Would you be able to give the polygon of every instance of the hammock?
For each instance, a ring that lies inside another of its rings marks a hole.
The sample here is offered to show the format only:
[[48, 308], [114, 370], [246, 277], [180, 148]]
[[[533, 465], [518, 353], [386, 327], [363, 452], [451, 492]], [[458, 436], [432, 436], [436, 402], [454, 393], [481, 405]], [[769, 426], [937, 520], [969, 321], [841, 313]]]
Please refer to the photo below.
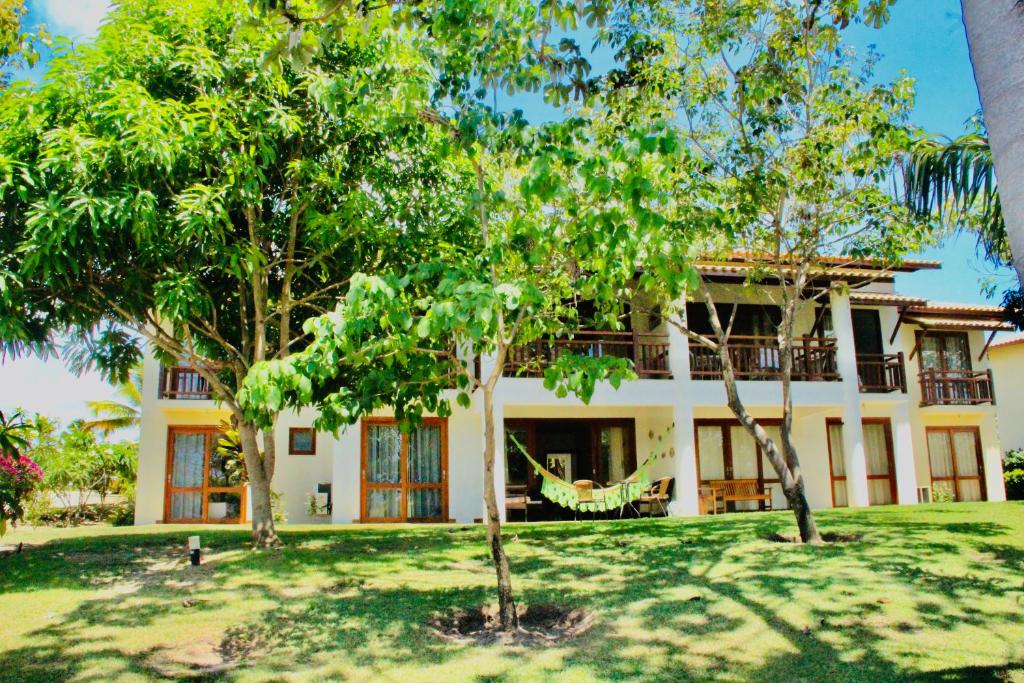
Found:
[[541, 495], [563, 507], [584, 512], [604, 512], [619, 509], [624, 505], [639, 499], [651, 486], [649, 467], [655, 456], [649, 456], [639, 468], [622, 482], [603, 488], [595, 486], [593, 490], [593, 502], [580, 502], [578, 492], [575, 486], [552, 473], [531, 457], [526, 450], [513, 436], [509, 434], [509, 439], [532, 465], [536, 474], [543, 476]]

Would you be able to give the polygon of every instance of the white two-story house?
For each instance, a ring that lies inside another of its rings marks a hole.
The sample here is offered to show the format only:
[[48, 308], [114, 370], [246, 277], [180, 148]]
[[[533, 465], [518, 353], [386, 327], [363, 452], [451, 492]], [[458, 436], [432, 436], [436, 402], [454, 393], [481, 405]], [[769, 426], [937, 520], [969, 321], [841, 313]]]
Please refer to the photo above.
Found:
[[[987, 352], [994, 331], [1010, 329], [999, 307], [937, 303], [895, 293], [892, 273], [838, 258], [814, 282], [824, 295], [801, 309], [793, 379], [794, 432], [812, 508], [916, 503], [935, 499], [967, 501], [1004, 499], [994, 383]], [[728, 509], [782, 508], [786, 503], [772, 469], [728, 409], [716, 357], [652, 315], [631, 314], [627, 331], [581, 333], [572, 339], [541, 343], [513, 354], [496, 391], [496, 420], [539, 461], [569, 480], [619, 481], [650, 456], [652, 477], [673, 477], [671, 515], [695, 515], [702, 510], [700, 490], [712, 481], [753, 480], [772, 500], [731, 503]], [[482, 417], [479, 401], [445, 419], [431, 419], [406, 436], [385, 412], [333, 435], [313, 431], [314, 411], [282, 414], [278, 429], [278, 459], [273, 483], [289, 522], [472, 521], [482, 517]], [[219, 425], [228, 415], [212, 401], [205, 383], [189, 368], [162, 368], [151, 356], [145, 360], [136, 522], [245, 522], [247, 492], [224, 473], [215, 448]], [[770, 285], [753, 294], [739, 287], [751, 266], [739, 257], [700, 265], [722, 307], [737, 307], [731, 346], [743, 399], [753, 414], [776, 431], [781, 417], [781, 388]], [[633, 359], [639, 378], [616, 389], [600, 385], [589, 404], [546, 391], [536, 373], [537, 363], [567, 347], [585, 354], [612, 354]], [[560, 518], [567, 512], [540, 496], [540, 479], [507, 437], [498, 444], [497, 492], [527, 491], [529, 520]], [[689, 321], [695, 329], [706, 323], [706, 309], [691, 303]], [[909, 261], [900, 268], [904, 273], [940, 267], [936, 262]], [[310, 509], [310, 497], [319, 492], [320, 508]]]

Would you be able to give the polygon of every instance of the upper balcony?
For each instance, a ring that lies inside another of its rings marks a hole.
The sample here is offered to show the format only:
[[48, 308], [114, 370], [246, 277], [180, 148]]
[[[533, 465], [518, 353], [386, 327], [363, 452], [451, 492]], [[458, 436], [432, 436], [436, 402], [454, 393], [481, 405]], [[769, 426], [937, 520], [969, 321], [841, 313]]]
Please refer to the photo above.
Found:
[[904, 353], [900, 352], [895, 354], [856, 354], [859, 387], [862, 393], [890, 393], [898, 391], [903, 393], [907, 393], [907, 388]]
[[609, 331], [579, 331], [571, 338], [537, 341], [532, 344], [511, 349], [505, 364], [503, 375], [509, 377], [542, 377], [544, 368], [564, 354], [573, 354], [592, 357], [608, 357], [625, 358], [631, 360], [638, 376], [645, 379], [662, 379], [671, 378], [668, 357], [669, 344], [668, 337], [662, 334]]
[[[756, 381], [776, 381], [781, 379], [781, 361], [778, 340], [772, 336], [732, 335], [729, 341], [729, 353], [737, 380]], [[837, 367], [836, 340], [828, 337], [805, 337], [794, 338], [792, 380], [797, 381], [840, 381], [840, 376]], [[720, 359], [717, 352], [691, 340], [690, 349], [691, 378], [695, 380], [717, 380], [723, 378]]]
[[967, 370], [950, 370], [922, 369], [919, 376], [922, 397], [920, 406], [953, 405], [977, 405], [994, 403], [994, 399], [991, 369], [977, 371]]
[[212, 391], [206, 379], [202, 377], [198, 371], [193, 368], [180, 366], [170, 368], [161, 366], [159, 382], [159, 399], [186, 400], [210, 400], [212, 396]]

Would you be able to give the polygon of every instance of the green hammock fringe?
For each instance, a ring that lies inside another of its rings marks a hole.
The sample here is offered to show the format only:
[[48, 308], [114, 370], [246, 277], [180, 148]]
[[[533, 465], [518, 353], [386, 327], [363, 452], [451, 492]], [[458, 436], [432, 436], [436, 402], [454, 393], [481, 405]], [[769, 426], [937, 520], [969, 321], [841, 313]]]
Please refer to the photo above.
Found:
[[531, 457], [524, 447], [513, 436], [509, 435], [511, 441], [531, 464], [535, 472], [543, 477], [541, 495], [563, 507], [584, 512], [604, 512], [621, 509], [624, 505], [639, 499], [651, 486], [649, 470], [654, 456], [649, 457], [637, 470], [622, 482], [603, 488], [595, 486], [593, 490], [594, 502], [580, 502], [576, 488], [570, 483], [556, 476]]

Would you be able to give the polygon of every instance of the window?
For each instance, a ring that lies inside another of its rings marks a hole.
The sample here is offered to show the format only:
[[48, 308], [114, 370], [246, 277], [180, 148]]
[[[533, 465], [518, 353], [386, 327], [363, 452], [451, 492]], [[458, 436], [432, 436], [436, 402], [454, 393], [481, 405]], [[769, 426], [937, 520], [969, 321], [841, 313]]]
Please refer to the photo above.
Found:
[[221, 429], [211, 426], [169, 427], [164, 522], [237, 523], [243, 521], [245, 508], [245, 488], [238, 468], [233, 466], [226, 455], [218, 450]]
[[[863, 418], [862, 423], [863, 444], [865, 453], [868, 485], [868, 505], [883, 505], [896, 503], [897, 497], [892, 434], [890, 421], [886, 418]], [[842, 421], [835, 418], [828, 418], [826, 423], [834, 508], [848, 506], [847, 483], [842, 435]]]
[[[719, 480], [756, 480], [759, 488], [767, 487], [771, 489], [773, 509], [783, 509], [786, 505], [780, 481], [767, 455], [762, 452], [755, 439], [735, 419], [698, 419], [694, 421], [696, 431], [699, 483], [706, 485]], [[758, 420], [779, 448], [781, 448], [781, 429], [779, 420]], [[729, 509], [742, 510], [764, 509], [764, 504], [759, 501], [739, 501], [729, 504]]]
[[943, 372], [964, 371], [971, 371], [971, 364], [968, 340], [967, 334], [962, 332], [928, 332], [922, 333], [923, 337], [920, 341], [919, 361], [921, 370], [934, 370]]
[[294, 455], [315, 455], [316, 451], [316, 431], [310, 428], [289, 428], [289, 454]]
[[956, 501], [978, 501], [987, 499], [983, 480], [984, 471], [981, 453], [980, 433], [977, 427], [930, 427], [926, 429], [933, 496], [940, 490], [945, 492]]
[[362, 421], [362, 448], [361, 521], [443, 521], [447, 519], [447, 424], [445, 420], [434, 418], [425, 418], [420, 426], [408, 433], [403, 433], [395, 421], [388, 418], [367, 418]]

